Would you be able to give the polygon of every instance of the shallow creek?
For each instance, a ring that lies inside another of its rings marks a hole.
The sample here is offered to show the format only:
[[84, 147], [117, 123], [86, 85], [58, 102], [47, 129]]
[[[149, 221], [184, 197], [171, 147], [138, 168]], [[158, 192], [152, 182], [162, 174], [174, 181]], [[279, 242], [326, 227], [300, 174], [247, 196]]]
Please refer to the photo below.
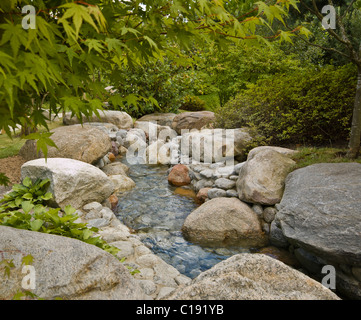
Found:
[[208, 269], [222, 260], [227, 258], [232, 255], [243, 252], [249, 252], [249, 249], [241, 248], [219, 248], [203, 247], [185, 240], [182, 235], [181, 228], [186, 217], [199, 205], [192, 196], [175, 193], [176, 188], [168, 184], [167, 177], [168, 166], [162, 165], [130, 165], [125, 159], [121, 161], [130, 167], [130, 176], [136, 184], [135, 188], [129, 191], [124, 192], [119, 195], [119, 202], [116, 214], [119, 219], [126, 225], [134, 230], [141, 238], [142, 242], [152, 250], [157, 255], [169, 264], [173, 265], [181, 273], [192, 278], [196, 277], [199, 273]]

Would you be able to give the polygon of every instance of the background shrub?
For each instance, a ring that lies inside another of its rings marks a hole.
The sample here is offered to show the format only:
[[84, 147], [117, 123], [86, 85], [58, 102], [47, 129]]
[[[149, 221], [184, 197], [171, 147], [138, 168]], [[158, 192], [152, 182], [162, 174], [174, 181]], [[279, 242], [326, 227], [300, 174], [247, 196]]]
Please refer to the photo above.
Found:
[[181, 104], [180, 109], [188, 111], [201, 111], [205, 110], [205, 101], [196, 96], [187, 95], [182, 99], [182, 103]]
[[217, 126], [228, 128], [247, 126], [255, 128], [257, 132], [272, 143], [283, 144], [304, 144], [308, 143], [319, 144], [331, 143], [339, 141], [345, 142], [349, 136], [356, 83], [356, 69], [351, 65], [338, 68], [331, 66], [320, 68], [308, 68], [296, 71], [290, 74], [277, 74], [270, 78], [260, 80], [243, 90], [223, 107], [217, 109]]

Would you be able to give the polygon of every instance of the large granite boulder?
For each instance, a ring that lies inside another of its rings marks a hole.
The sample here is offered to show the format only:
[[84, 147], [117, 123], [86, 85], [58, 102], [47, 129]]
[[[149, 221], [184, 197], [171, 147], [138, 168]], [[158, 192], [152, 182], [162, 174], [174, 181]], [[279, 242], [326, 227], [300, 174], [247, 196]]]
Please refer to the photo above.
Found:
[[361, 266], [361, 164], [355, 163], [346, 163], [330, 164], [316, 164], [294, 171], [287, 177], [284, 195], [280, 204], [277, 216], [284, 234], [289, 241], [325, 258], [342, 263]]
[[200, 130], [201, 129], [207, 125], [211, 124], [215, 119], [215, 116], [213, 112], [209, 111], [200, 111], [196, 112], [184, 112], [179, 114], [174, 117], [172, 124], [172, 129], [174, 129], [178, 134], [182, 134], [182, 129], [186, 129], [190, 130], [192, 129], [196, 129]]
[[[115, 125], [120, 129], [128, 129], [133, 127], [133, 121], [130, 115], [125, 112], [112, 110], [98, 110], [99, 113], [99, 117], [94, 114], [90, 117], [82, 116], [82, 122], [100, 122], [111, 123]], [[67, 112], [62, 122], [66, 125], [79, 124], [80, 122], [78, 118], [74, 115], [72, 116], [71, 112]]]
[[251, 158], [256, 154], [260, 152], [264, 152], [266, 150], [272, 150], [282, 154], [286, 156], [290, 157], [296, 154], [299, 151], [291, 149], [282, 147], [270, 146], [260, 146], [254, 148], [249, 152], [248, 156]]
[[51, 158], [47, 159], [38, 159], [27, 162], [21, 167], [21, 178], [29, 177], [33, 180], [40, 179], [50, 179], [50, 186], [48, 191], [52, 193], [54, 205], [58, 206], [62, 208], [67, 205], [71, 205], [77, 209], [92, 201], [101, 202], [107, 199], [114, 192], [114, 185], [104, 172], [94, 166], [77, 160], [61, 158]]
[[21, 261], [24, 256], [31, 255], [33, 259], [32, 267], [35, 273], [35, 288], [30, 291], [43, 299], [56, 299], [54, 298], [85, 300], [124, 300], [145, 299], [144, 293], [127, 269], [120, 261], [110, 254], [97, 247], [78, 240], [64, 237], [37, 232], [18, 229], [10, 227], [0, 226], [0, 259], [12, 259], [16, 268], [11, 270], [10, 278], [0, 276], [0, 299], [11, 299], [21, 287], [22, 281], [26, 275], [22, 273]]
[[288, 174], [296, 163], [287, 156], [272, 149], [265, 149], [254, 152], [251, 151], [246, 163], [242, 167], [239, 173], [239, 177], [236, 184], [239, 197], [242, 201], [270, 206], [280, 202], [284, 191], [284, 182]]
[[217, 197], [206, 202], [192, 212], [186, 219], [181, 230], [187, 239], [194, 242], [206, 244], [214, 244], [231, 245], [235, 244], [247, 247], [253, 246], [260, 247], [266, 245], [268, 241], [267, 237], [262, 230], [261, 225], [255, 212], [246, 204], [235, 198]]
[[361, 298], [361, 278], [358, 272], [361, 268], [361, 164], [355, 163], [325, 163], [308, 166], [295, 171], [288, 175], [286, 182], [285, 191], [276, 216], [284, 235], [289, 242], [303, 249], [312, 255], [321, 259], [324, 265], [329, 264], [336, 268], [337, 282], [336, 286], [345, 294], [351, 297]]
[[[93, 164], [106, 155], [112, 148], [111, 141], [108, 135], [97, 127], [86, 125], [83, 126], [79, 125], [74, 125], [70, 126], [64, 126], [51, 130], [52, 134], [51, 138], [58, 148], [48, 146], [47, 158], [69, 158]], [[28, 140], [21, 149], [19, 153], [26, 161], [44, 157], [43, 153], [41, 151], [37, 155], [36, 148], [36, 144], [34, 140]]]
[[254, 254], [245, 253], [235, 255], [217, 264], [210, 269], [200, 274], [187, 286], [178, 288], [165, 298], [172, 300], [338, 300], [339, 298], [331, 291], [319, 283], [300, 272], [273, 258], [262, 254]]
[[162, 126], [167, 126], [171, 127], [172, 125], [173, 120], [176, 116], [176, 114], [174, 113], [151, 113], [153, 114], [149, 114], [145, 115], [138, 119], [136, 120], [139, 121], [154, 122], [159, 125]]

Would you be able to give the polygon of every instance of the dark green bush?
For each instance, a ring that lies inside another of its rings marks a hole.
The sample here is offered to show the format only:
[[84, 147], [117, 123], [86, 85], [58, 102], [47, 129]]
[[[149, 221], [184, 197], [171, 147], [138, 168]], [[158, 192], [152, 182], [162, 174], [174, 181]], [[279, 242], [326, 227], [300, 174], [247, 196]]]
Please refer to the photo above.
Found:
[[294, 143], [299, 144], [311, 143], [316, 144], [323, 144], [342, 140], [346, 141], [349, 136], [356, 83], [356, 70], [351, 64], [340, 68], [329, 66], [318, 69], [306, 69], [288, 74], [277, 74], [271, 78], [259, 80], [257, 83], [242, 91], [232, 100], [227, 103], [223, 108], [219, 108], [216, 112], [217, 118], [217, 127], [232, 128], [247, 126], [256, 128], [258, 133], [268, 139], [271, 143], [286, 144]]
[[180, 109], [188, 111], [201, 111], [205, 110], [205, 101], [196, 96], [186, 95], [182, 100], [181, 104]]

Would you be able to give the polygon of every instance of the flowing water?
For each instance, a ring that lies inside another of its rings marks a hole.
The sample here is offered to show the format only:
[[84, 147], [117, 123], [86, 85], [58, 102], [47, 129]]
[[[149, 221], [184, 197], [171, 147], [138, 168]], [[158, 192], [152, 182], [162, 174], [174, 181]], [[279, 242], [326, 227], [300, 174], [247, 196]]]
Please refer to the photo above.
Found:
[[249, 249], [239, 248], [218, 248], [202, 247], [185, 240], [182, 235], [181, 228], [185, 219], [198, 205], [193, 196], [181, 195], [174, 192], [176, 188], [168, 184], [167, 177], [168, 166], [162, 165], [130, 165], [125, 159], [121, 161], [130, 167], [130, 176], [136, 184], [135, 188], [129, 191], [124, 192], [118, 195], [119, 199], [118, 209], [116, 214], [121, 221], [130, 228], [134, 229], [141, 238], [142, 242], [165, 261], [179, 270], [179, 272], [193, 278], [201, 272], [210, 268], [214, 265], [222, 260], [227, 258], [232, 255], [243, 252], [249, 252]]

